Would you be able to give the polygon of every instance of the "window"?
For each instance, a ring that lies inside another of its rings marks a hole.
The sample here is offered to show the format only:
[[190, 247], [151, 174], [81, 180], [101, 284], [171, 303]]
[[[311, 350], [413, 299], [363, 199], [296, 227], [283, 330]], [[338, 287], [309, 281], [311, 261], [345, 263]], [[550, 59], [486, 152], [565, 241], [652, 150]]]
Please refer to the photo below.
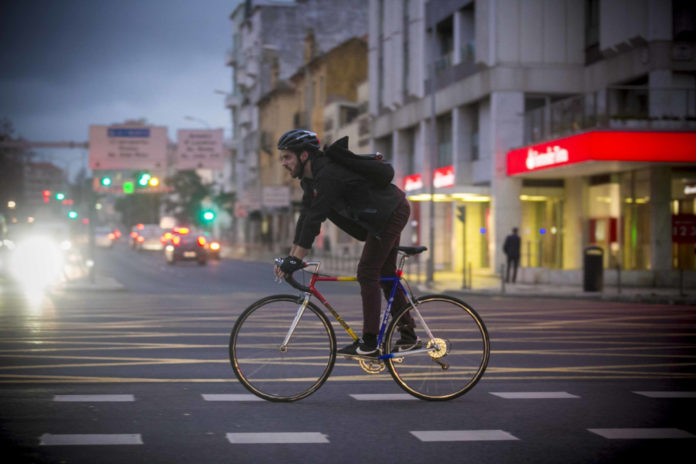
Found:
[[585, 64], [587, 65], [600, 60], [602, 57], [599, 47], [600, 11], [599, 13], [600, 4], [599, 0], [586, 0], [585, 9]]
[[474, 103], [476, 104], [471, 105], [472, 111], [471, 109], [470, 123], [471, 125], [470, 130], [471, 138], [470, 140], [471, 160], [475, 161], [479, 159], [479, 103]]
[[448, 166], [452, 165], [453, 160], [452, 151], [452, 116], [448, 112], [448, 114], [438, 117], [436, 126], [438, 133], [437, 132], [438, 139], [437, 166], [440, 167]]

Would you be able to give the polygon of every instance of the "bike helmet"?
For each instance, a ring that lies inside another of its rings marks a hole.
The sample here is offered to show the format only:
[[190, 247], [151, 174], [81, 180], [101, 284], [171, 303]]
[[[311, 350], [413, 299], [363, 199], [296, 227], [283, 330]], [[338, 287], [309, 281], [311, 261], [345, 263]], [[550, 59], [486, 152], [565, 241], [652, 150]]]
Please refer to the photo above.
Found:
[[320, 149], [320, 143], [316, 133], [302, 129], [293, 129], [283, 134], [278, 141], [277, 148], [280, 150], [286, 150], [295, 151], [302, 150], [315, 151]]

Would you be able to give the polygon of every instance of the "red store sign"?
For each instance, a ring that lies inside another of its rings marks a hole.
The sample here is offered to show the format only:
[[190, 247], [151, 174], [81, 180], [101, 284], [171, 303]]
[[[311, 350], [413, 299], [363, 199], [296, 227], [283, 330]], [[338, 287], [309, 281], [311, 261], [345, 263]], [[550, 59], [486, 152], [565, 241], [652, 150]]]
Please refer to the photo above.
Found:
[[[444, 167], [438, 168], [433, 171], [433, 186], [437, 188], [450, 187], [455, 186], [454, 167], [452, 165]], [[424, 187], [421, 174], [413, 174], [404, 177], [404, 190], [409, 191], [418, 190]]]
[[507, 152], [507, 172], [509, 176], [590, 161], [663, 162], [696, 163], [696, 132], [652, 132], [630, 131], [594, 131], [514, 150]]
[[672, 241], [675, 243], [696, 243], [696, 215], [689, 214], [672, 215]]

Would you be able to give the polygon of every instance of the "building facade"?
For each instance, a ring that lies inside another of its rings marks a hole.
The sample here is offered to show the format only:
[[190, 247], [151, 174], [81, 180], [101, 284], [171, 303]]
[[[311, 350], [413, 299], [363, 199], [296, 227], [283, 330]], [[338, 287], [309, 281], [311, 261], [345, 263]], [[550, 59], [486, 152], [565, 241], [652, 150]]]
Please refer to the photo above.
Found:
[[[682, 1], [534, 0], [369, 0], [369, 76], [373, 149], [387, 154], [395, 163], [398, 181], [413, 202], [412, 241], [433, 246], [434, 270], [499, 272], [504, 261], [501, 244], [514, 226], [522, 235], [522, 279], [531, 282], [579, 282], [585, 251], [591, 245], [602, 249], [606, 280], [614, 279], [618, 266], [626, 283], [673, 285], [679, 269], [695, 269], [692, 225], [696, 194], [696, 144], [691, 142], [696, 126], [696, 12], [692, 3]], [[675, 235], [673, 224], [686, 227], [685, 237]], [[624, 141], [643, 141], [629, 148]]]

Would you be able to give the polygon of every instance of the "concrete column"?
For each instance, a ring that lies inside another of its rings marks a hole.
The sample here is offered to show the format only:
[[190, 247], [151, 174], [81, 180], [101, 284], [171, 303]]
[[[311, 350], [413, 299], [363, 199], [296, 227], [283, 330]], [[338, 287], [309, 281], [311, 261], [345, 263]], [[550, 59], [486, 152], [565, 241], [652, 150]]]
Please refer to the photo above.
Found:
[[565, 206], [563, 214], [563, 269], [581, 269], [583, 265], [582, 256], [584, 245], [586, 242], [584, 235], [586, 216], [584, 212], [585, 208], [585, 203], [586, 179], [579, 177], [565, 178]]
[[650, 177], [650, 228], [651, 270], [658, 271], [670, 270], [672, 266], [671, 212], [670, 204], [671, 198], [671, 168], [662, 166], [651, 168]]
[[496, 92], [491, 95], [490, 129], [491, 145], [491, 153], [481, 155], [492, 157], [493, 174], [492, 179], [492, 213], [490, 250], [494, 271], [498, 271], [505, 258], [501, 249], [505, 238], [510, 232], [513, 227], [520, 227], [521, 221], [521, 206], [519, 197], [521, 193], [522, 180], [518, 178], [507, 177], [506, 171], [507, 153], [510, 149], [522, 146], [524, 141], [524, 94], [520, 92]]

